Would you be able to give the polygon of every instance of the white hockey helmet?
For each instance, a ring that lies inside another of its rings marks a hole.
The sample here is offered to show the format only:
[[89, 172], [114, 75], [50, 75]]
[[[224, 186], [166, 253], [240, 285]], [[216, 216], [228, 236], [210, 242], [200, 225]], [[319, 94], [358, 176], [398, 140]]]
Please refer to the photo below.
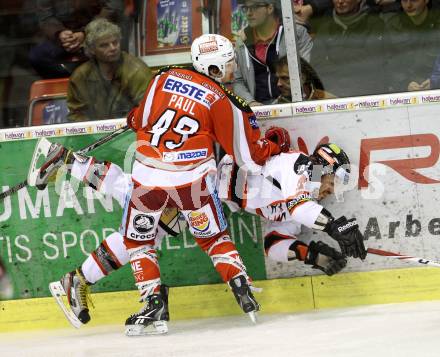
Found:
[[[193, 65], [196, 70], [211, 77], [219, 82], [223, 82], [226, 74], [226, 64], [232, 60], [234, 60], [235, 65], [235, 52], [232, 44], [226, 37], [216, 34], [204, 34], [194, 40], [191, 47], [191, 56]], [[213, 78], [209, 73], [209, 66], [215, 66], [221, 71], [221, 77]]]

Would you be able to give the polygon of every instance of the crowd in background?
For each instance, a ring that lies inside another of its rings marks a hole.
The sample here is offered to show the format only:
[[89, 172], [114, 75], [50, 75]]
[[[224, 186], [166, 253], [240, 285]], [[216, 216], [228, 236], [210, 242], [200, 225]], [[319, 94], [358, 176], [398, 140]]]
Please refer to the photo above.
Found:
[[[0, 11], [0, 127], [24, 126], [28, 106], [30, 85], [36, 80], [69, 77], [66, 105], [68, 114], [63, 120], [76, 121], [116, 118], [124, 117], [140, 100], [156, 68], [151, 69], [129, 49], [132, 30], [139, 15], [131, 0], [64, 0], [60, 1], [40, 0], [3, 1]], [[307, 100], [435, 89], [440, 87], [440, 0], [303, 0], [294, 0], [292, 3], [296, 21], [296, 40], [299, 59], [303, 100]], [[238, 67], [231, 87], [235, 93], [252, 105], [260, 105], [291, 102], [289, 74], [280, 0], [228, 0], [237, 3], [244, 20], [235, 42]]]

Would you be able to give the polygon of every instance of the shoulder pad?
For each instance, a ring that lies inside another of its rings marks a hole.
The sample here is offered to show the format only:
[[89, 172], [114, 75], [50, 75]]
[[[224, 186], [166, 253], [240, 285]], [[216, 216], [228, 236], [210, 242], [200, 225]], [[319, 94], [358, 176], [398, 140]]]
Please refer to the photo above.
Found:
[[173, 69], [187, 69], [191, 70], [191, 68], [186, 66], [169, 65], [167, 66], [161, 67], [156, 74], [157, 75], [159, 75]]
[[222, 88], [226, 95], [235, 106], [241, 110], [245, 112], [250, 113], [252, 112], [252, 110], [246, 101], [227, 88], [222, 84], [218, 83], [221, 88]]
[[301, 175], [302, 174], [306, 171], [309, 171], [311, 168], [312, 167], [310, 159], [305, 155], [300, 153], [297, 159], [294, 164], [294, 171], [297, 175]]

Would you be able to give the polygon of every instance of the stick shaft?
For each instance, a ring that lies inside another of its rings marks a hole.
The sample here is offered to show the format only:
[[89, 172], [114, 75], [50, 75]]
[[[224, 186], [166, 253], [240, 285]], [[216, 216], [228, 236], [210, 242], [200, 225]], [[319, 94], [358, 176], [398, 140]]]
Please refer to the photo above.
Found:
[[426, 266], [431, 266], [440, 267], [440, 262], [423, 258], [406, 255], [401, 254], [383, 250], [372, 248], [368, 248], [367, 251], [369, 254], [380, 255], [378, 256], [383, 256], [395, 259], [410, 261], [425, 265]]
[[[128, 126], [124, 126], [108, 135], [101, 138], [95, 142], [78, 151], [80, 154], [85, 154], [93, 150], [128, 130], [129, 128]], [[21, 189], [27, 186], [28, 184], [27, 180], [25, 180], [5, 191], [0, 193], [0, 201], [13, 194], [17, 192]]]

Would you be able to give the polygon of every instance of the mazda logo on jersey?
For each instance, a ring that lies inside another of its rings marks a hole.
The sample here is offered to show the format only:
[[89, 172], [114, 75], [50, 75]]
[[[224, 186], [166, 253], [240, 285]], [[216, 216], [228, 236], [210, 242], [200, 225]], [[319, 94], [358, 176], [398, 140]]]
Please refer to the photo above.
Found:
[[154, 227], [154, 223], [155, 221], [153, 217], [146, 214], [139, 214], [134, 217], [133, 221], [133, 225], [135, 229], [138, 233], [144, 234], [150, 232]]

